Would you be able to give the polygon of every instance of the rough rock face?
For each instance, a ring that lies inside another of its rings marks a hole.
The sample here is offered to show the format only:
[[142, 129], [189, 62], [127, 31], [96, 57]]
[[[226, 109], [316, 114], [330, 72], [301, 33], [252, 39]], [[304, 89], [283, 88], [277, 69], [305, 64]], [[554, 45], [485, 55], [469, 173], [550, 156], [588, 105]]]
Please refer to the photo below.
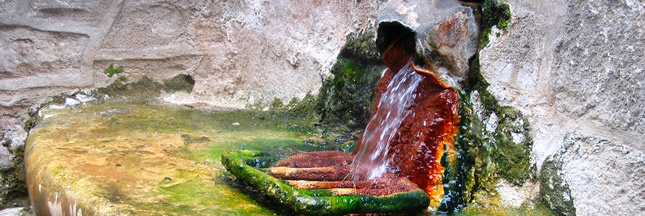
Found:
[[[283, 99], [304, 96], [307, 91], [315, 92], [320, 84], [320, 76], [325, 76], [345, 38], [347, 32], [368, 26], [378, 7], [376, 3], [342, 4], [315, 2], [297, 4], [287, 1], [275, 1], [240, 3], [198, 3], [175, 1], [114, 1], [109, 3], [98, 1], [86, 1], [64, 4], [53, 1], [4, 2], [0, 16], [1, 30], [2, 61], [0, 72], [3, 107], [17, 106], [26, 100], [81, 88], [105, 85], [113, 81], [102, 75], [102, 71], [112, 64], [123, 66], [126, 74], [134, 76], [146, 75], [157, 80], [170, 78], [180, 73], [189, 74], [196, 78], [196, 89], [183, 103], [198, 102], [227, 107], [241, 107], [257, 101], [268, 101], [276, 97]], [[33, 88], [45, 88], [60, 87], [52, 93], [39, 93]], [[8, 115], [15, 112], [2, 108]], [[268, 73], [255, 73], [261, 70]], [[21, 89], [25, 92], [14, 92]]]
[[568, 182], [578, 215], [601, 214], [605, 213], [610, 214], [618, 213], [627, 215], [631, 214], [635, 215], [642, 214], [645, 209], [645, 203], [642, 202], [645, 195], [645, 180], [644, 176], [645, 170], [645, 157], [642, 152], [615, 142], [593, 136], [586, 136], [575, 132], [567, 135], [562, 151], [555, 158], [562, 162], [562, 177]]
[[[11, 149], [22, 146], [27, 133], [22, 125], [29, 119], [28, 114], [52, 96], [103, 87], [124, 76], [131, 81], [147, 76], [156, 81], [166, 80], [179, 74], [190, 75], [196, 83], [191, 93], [167, 93], [160, 95], [166, 102], [178, 104], [195, 104], [239, 108], [258, 102], [266, 103], [276, 97], [288, 102], [289, 98], [305, 96], [307, 92], [316, 92], [345, 40], [345, 34], [361, 29], [369, 28], [379, 6], [379, 2], [341, 2], [309, 1], [305, 2], [275, 1], [212, 2], [159, 0], [149, 1], [100, 1], [5, 0], [0, 3], [0, 129], [4, 145], [0, 147], [0, 168], [11, 167]], [[124, 73], [109, 77], [103, 71], [112, 65], [123, 67]]]
[[[644, 137], [645, 75], [641, 70], [645, 62], [643, 49], [645, 17], [643, 16], [645, 4], [641, 1], [584, 1], [575, 0], [566, 2], [558, 1], [541, 1], [537, 2], [509, 1], [513, 16], [508, 31], [492, 30], [491, 43], [480, 52], [481, 71], [490, 84], [488, 90], [496, 96], [501, 104], [518, 108], [530, 120], [534, 142], [532, 153], [533, 161], [539, 169], [547, 157], [559, 152], [562, 169], [557, 172], [568, 183], [576, 211], [578, 215], [631, 214], [642, 214], [645, 197], [645, 184], [638, 179], [645, 179], [645, 173], [636, 169], [644, 162], [642, 141]], [[535, 194], [534, 190], [517, 189], [526, 192]]]
[[15, 119], [25, 114], [25, 110], [48, 96], [101, 86], [111, 83], [118, 77], [108, 78], [102, 71], [112, 64], [124, 67], [123, 76], [137, 78], [145, 75], [155, 80], [167, 79], [178, 74], [189, 74], [196, 80], [194, 91], [180, 100], [167, 96], [167, 100], [177, 103], [203, 103], [211, 105], [242, 108], [248, 104], [269, 101], [276, 97], [285, 100], [295, 97], [302, 97], [309, 91], [315, 93], [320, 86], [321, 77], [326, 76], [348, 32], [368, 27], [375, 15], [378, 4], [374, 2], [356, 3], [317, 2], [297, 3], [286, 1], [220, 2], [215, 3], [172, 1], [75, 1], [64, 4], [57, 1], [38, 0], [30, 1], [9, 1], [2, 2], [0, 14], [0, 102], [3, 119], [0, 128], [5, 131], [13, 124], [24, 121]]
[[[471, 8], [462, 6], [456, 1], [431, 1], [427, 6], [414, 1], [391, 1], [384, 5], [376, 23], [386, 23], [391, 21], [395, 21], [405, 25], [416, 33], [417, 44], [415, 48], [419, 54], [438, 66], [445, 68], [439, 70], [441, 78], [455, 85], [464, 78], [468, 70], [468, 59], [477, 52], [477, 47], [478, 25]], [[383, 50], [387, 47], [378, 47]], [[383, 44], [390, 44], [390, 41]]]

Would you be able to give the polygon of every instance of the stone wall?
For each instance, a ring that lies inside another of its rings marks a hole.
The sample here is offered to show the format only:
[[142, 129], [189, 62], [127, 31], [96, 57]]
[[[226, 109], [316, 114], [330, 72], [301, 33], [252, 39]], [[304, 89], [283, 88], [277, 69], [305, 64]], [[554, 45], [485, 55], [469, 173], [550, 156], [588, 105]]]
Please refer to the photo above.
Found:
[[[308, 92], [316, 93], [345, 40], [347, 33], [371, 27], [378, 8], [378, 2], [330, 1], [308, 1], [295, 3], [291, 1], [194, 1], [152, 0], [148, 1], [72, 0], [61, 1], [47, 0], [1, 0], [0, 5], [0, 126], [4, 140], [13, 140], [13, 146], [0, 147], [0, 168], [11, 165], [8, 149], [21, 145], [26, 135], [22, 125], [28, 118], [28, 112], [55, 95], [72, 93], [79, 90], [88, 90], [109, 85], [122, 75], [133, 81], [145, 75], [157, 81], [183, 74], [189, 75], [196, 81], [192, 92], [161, 95], [168, 102], [178, 104], [202, 104], [219, 107], [243, 108], [247, 105], [279, 98], [286, 102], [293, 97], [303, 97]], [[123, 67], [123, 73], [109, 77], [102, 72], [111, 65]]]
[[[532, 154], [533, 163], [539, 167], [551, 155], [563, 165], [557, 173], [568, 183], [577, 215], [636, 215], [645, 212], [645, 173], [642, 169], [645, 165], [645, 144], [645, 92], [643, 66], [645, 62], [645, 16], [645, 3], [641, 1], [584, 1], [580, 0], [562, 1], [510, 1], [513, 18], [507, 32], [491, 33], [491, 43], [480, 52], [481, 71], [491, 85], [488, 89], [495, 95], [501, 104], [518, 108], [530, 120], [534, 142]], [[501, 196], [509, 204], [521, 205], [523, 193], [534, 193], [539, 190], [516, 187]], [[500, 184], [500, 188], [508, 191], [509, 185]], [[529, 188], [534, 184], [526, 184]]]

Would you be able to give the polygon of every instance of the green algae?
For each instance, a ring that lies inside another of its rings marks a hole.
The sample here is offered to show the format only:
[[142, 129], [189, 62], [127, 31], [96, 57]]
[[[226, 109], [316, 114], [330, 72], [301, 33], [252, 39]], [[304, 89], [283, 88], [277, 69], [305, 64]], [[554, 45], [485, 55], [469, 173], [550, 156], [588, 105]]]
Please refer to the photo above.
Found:
[[507, 2], [502, 2], [495, 0], [485, 0], [481, 6], [476, 7], [476, 11], [480, 14], [481, 19], [480, 24], [479, 50], [483, 49], [489, 42], [489, 36], [494, 26], [502, 30], [506, 30], [512, 18], [511, 14], [510, 7]]
[[[26, 179], [24, 164], [24, 152], [25, 146], [19, 146], [12, 149], [12, 142], [9, 138], [2, 142], [2, 146], [6, 148], [13, 155], [12, 164], [10, 167], [0, 170], [0, 208], [17, 207], [26, 207], [27, 211], [29, 211], [29, 197], [27, 192]], [[26, 131], [30, 131], [34, 127], [39, 120], [38, 111], [34, 110], [27, 113], [29, 117], [23, 125], [23, 129]]]
[[[5, 208], [19, 206], [29, 206], [29, 199], [25, 182], [24, 157], [24, 145], [11, 150], [8, 143], [4, 143], [2, 144], [10, 150], [14, 156], [12, 165], [8, 168], [0, 170], [0, 208]], [[10, 142], [8, 139], [6, 142]]]
[[[497, 127], [494, 132], [489, 132], [485, 130], [483, 125], [472, 127], [480, 130], [480, 138], [489, 149], [485, 150], [497, 167], [494, 172], [499, 174], [503, 178], [516, 185], [522, 185], [526, 180], [534, 177], [535, 168], [530, 165], [530, 151], [532, 147], [533, 141], [530, 135], [530, 126], [528, 121], [521, 112], [514, 108], [509, 106], [501, 106], [495, 98], [487, 89], [489, 85], [481, 73], [477, 54], [471, 60], [469, 75], [467, 81], [470, 91], [467, 92], [472, 97], [475, 91], [479, 96], [483, 109], [481, 112], [482, 117], [491, 118], [492, 114], [499, 118]], [[491, 185], [487, 187], [491, 189], [495, 186]], [[512, 136], [521, 137], [521, 139], [515, 138]]]
[[153, 101], [164, 92], [170, 93], [180, 91], [191, 92], [195, 84], [194, 80], [190, 75], [181, 74], [161, 82], [157, 82], [146, 76], [144, 76], [138, 80], [130, 83], [124, 75], [116, 79], [115, 82], [108, 86], [103, 88], [96, 89], [95, 92], [102, 95], [109, 95], [111, 101], [122, 102], [149, 102]]
[[[479, 122], [476, 115], [473, 115], [472, 106], [469, 102], [467, 95], [460, 93], [460, 101], [459, 112], [460, 116], [459, 131], [455, 138], [454, 148], [456, 148], [456, 162], [450, 163], [448, 157], [442, 157], [442, 164], [446, 169], [442, 177], [444, 186], [444, 196], [438, 209], [439, 212], [450, 213], [458, 212], [472, 200], [471, 195], [475, 189], [475, 185], [477, 177], [481, 178], [485, 176], [475, 171], [481, 172], [485, 166], [475, 161], [483, 161], [479, 158], [485, 155], [479, 154], [482, 142], [478, 133], [481, 130], [476, 130]], [[443, 155], [448, 155], [447, 147]]]
[[183, 74], [179, 74], [172, 78], [163, 81], [164, 90], [170, 92], [183, 91], [191, 93], [195, 84], [195, 81], [191, 76]]
[[[342, 131], [350, 131], [364, 128], [368, 121], [373, 104], [375, 100], [376, 87], [382, 72], [385, 68], [384, 64], [381, 59], [377, 48], [373, 41], [374, 35], [372, 31], [363, 31], [358, 33], [353, 33], [347, 36], [347, 43], [343, 46], [335, 64], [330, 71], [333, 76], [324, 80], [318, 95], [318, 104], [317, 109], [320, 113], [321, 123], [328, 125], [334, 125]], [[342, 128], [346, 126], [348, 130]]]
[[481, 215], [494, 216], [519, 215], [528, 216], [547, 216], [554, 215], [548, 210], [541, 206], [533, 206], [526, 204], [521, 205], [523, 206], [517, 207], [488, 207], [484, 208], [480, 207], [467, 207], [457, 214], [455, 215], [462, 216], [477, 216]]
[[560, 174], [562, 167], [562, 162], [558, 160], [555, 156], [551, 156], [546, 159], [542, 166], [539, 179], [540, 187], [540, 192], [538, 200], [538, 204], [549, 210], [554, 215], [563, 216], [576, 215], [576, 210], [574, 204], [574, 200], [571, 195], [571, 191], [567, 182]]

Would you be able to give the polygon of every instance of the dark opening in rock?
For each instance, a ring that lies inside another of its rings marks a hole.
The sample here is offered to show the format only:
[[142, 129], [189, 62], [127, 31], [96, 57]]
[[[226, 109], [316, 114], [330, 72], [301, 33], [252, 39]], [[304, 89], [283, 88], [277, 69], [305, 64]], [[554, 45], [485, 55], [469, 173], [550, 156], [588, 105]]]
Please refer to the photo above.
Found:
[[409, 53], [414, 53], [414, 48], [415, 34], [412, 29], [405, 26], [398, 22], [381, 22], [378, 27], [377, 34], [376, 45], [380, 53], [384, 53], [396, 40], [411, 42], [410, 44], [406, 44], [406, 48]]

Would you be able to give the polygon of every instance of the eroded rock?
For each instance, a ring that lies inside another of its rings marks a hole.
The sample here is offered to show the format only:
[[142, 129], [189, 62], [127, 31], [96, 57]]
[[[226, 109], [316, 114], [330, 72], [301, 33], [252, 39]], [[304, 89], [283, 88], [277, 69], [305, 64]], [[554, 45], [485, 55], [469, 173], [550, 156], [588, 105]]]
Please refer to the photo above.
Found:
[[[575, 168], [568, 169], [565, 160], [560, 175], [568, 182], [577, 214], [606, 214], [611, 210], [622, 211], [642, 203], [643, 196], [632, 201], [602, 205], [597, 196], [586, 193], [578, 193], [574, 191], [599, 191], [600, 186], [590, 186], [586, 184], [577, 184], [576, 181], [585, 181], [575, 176], [605, 176], [606, 172], [622, 176], [631, 176], [634, 170], [622, 165], [634, 163], [634, 158], [618, 154], [609, 149], [629, 149], [630, 154], [643, 154], [642, 138], [643, 100], [639, 99], [643, 95], [642, 71], [634, 65], [642, 65], [642, 52], [638, 52], [642, 45], [643, 4], [630, 1], [605, 2], [601, 1], [543, 1], [537, 2], [509, 1], [513, 16], [506, 32], [498, 30], [490, 35], [491, 43], [480, 51], [481, 72], [490, 84], [489, 90], [499, 101], [501, 105], [513, 106], [522, 112], [531, 123], [531, 132], [534, 142], [531, 152], [532, 162], [539, 169], [548, 157], [565, 149], [571, 141], [564, 138], [575, 132], [583, 135], [576, 136], [591, 146], [603, 145], [609, 148], [595, 153], [588, 152], [588, 156], [571, 152], [566, 154], [582, 156], [585, 162], [580, 161]], [[612, 157], [612, 164], [623, 164], [610, 171], [591, 169], [581, 164]], [[616, 184], [610, 189], [598, 192], [605, 195], [629, 193], [643, 187], [630, 184]], [[549, 8], [549, 10], [540, 10], [536, 8]]]
[[[477, 52], [478, 36], [479, 35], [478, 22], [473, 13], [472, 8], [463, 6], [457, 1], [436, 1], [426, 4], [421, 4], [415, 1], [390, 1], [384, 7], [377, 20], [379, 24], [391, 22], [391, 21], [401, 23], [415, 32], [416, 36], [416, 48], [417, 53], [425, 58], [431, 64], [436, 64], [436, 67], [443, 67], [449, 70], [437, 70], [438, 74], [447, 82], [453, 85], [457, 86], [462, 79], [466, 77], [469, 66], [468, 60]], [[395, 40], [396, 38], [384, 39], [386, 40]], [[387, 47], [379, 47], [382, 51]], [[383, 43], [389, 45], [392, 41]]]

